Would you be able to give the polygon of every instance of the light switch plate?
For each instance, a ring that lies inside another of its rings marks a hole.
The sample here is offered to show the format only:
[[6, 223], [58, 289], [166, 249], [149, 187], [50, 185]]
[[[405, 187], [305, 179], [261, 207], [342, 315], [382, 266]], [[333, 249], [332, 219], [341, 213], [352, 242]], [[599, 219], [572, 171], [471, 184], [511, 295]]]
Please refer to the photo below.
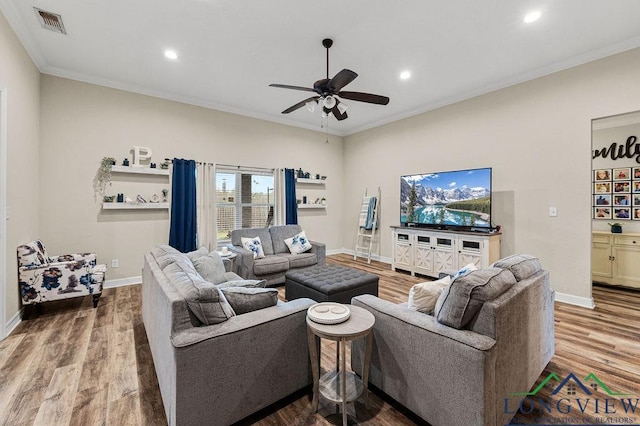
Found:
[[557, 207], [549, 207], [549, 216], [552, 217], [556, 217], [558, 216]]

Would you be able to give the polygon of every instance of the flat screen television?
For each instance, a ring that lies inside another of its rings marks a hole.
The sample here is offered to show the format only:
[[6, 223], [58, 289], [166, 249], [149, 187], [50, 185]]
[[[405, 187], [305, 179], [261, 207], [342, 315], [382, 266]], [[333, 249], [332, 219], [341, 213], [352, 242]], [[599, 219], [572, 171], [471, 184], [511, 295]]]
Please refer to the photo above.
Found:
[[400, 207], [400, 221], [401, 225], [444, 229], [491, 231], [491, 221], [491, 202], [492, 168], [479, 168], [473, 169], [409, 175], [401, 176]]

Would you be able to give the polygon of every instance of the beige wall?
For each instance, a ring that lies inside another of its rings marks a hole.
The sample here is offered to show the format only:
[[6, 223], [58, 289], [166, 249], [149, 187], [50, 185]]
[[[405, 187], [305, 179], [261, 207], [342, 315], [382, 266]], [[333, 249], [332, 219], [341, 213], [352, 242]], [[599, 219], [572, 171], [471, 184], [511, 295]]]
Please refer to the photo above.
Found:
[[[343, 179], [342, 138], [332, 137], [328, 145], [324, 134], [212, 110], [55, 77], [42, 75], [41, 140], [41, 185], [40, 198], [43, 208], [40, 215], [41, 235], [51, 253], [56, 254], [79, 250], [96, 252], [99, 260], [108, 264], [108, 280], [140, 276], [143, 256], [153, 245], [168, 242], [169, 216], [166, 211], [101, 211], [99, 202], [95, 200], [92, 181], [102, 157], [113, 156], [121, 163], [124, 157], [131, 159], [130, 150], [133, 145], [147, 146], [153, 150], [153, 161], [160, 162], [166, 157], [177, 157], [217, 163], [271, 168], [278, 167], [299, 168], [328, 176], [325, 191], [308, 191], [326, 196], [328, 205], [327, 210], [308, 210], [299, 212], [299, 221], [311, 239], [326, 242], [328, 250], [342, 248], [342, 185]], [[170, 186], [161, 179], [135, 179], [136, 183], [126, 182], [126, 178], [118, 177], [112, 186], [111, 193], [124, 192], [133, 199], [138, 191], [148, 196], [153, 192], [144, 192], [147, 185], [155, 192]], [[120, 265], [117, 269], [110, 268], [111, 260], [118, 258]]]
[[[591, 119], [640, 109], [640, 49], [631, 51], [511, 87], [345, 138], [345, 247], [353, 247], [354, 225], [357, 221], [357, 202], [364, 187], [382, 186], [381, 256], [390, 258], [391, 254], [391, 234], [388, 226], [399, 224], [399, 177], [404, 174], [493, 166], [493, 203], [494, 222], [503, 226], [502, 254], [529, 253], [540, 257], [545, 267], [550, 270], [553, 288], [578, 303], [589, 303], [591, 296], [590, 268], [591, 190]], [[558, 217], [548, 217], [549, 206], [558, 207]]]
[[7, 89], [7, 117], [8, 121], [7, 132], [7, 202], [11, 215], [7, 222], [6, 289], [1, 301], [5, 304], [5, 324], [19, 311], [20, 305], [17, 282], [17, 271], [15, 251], [16, 246], [39, 236], [39, 212], [40, 205], [38, 196], [39, 174], [39, 111], [40, 95], [39, 82], [40, 74], [7, 22], [4, 16], [0, 12], [0, 85]]

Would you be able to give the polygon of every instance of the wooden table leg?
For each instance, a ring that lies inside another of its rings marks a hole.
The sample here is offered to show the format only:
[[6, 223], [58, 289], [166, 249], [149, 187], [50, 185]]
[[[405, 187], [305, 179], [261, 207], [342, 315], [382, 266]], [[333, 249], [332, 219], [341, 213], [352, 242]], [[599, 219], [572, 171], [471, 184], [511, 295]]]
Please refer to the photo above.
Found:
[[316, 413], [318, 408], [319, 398], [319, 375], [320, 371], [319, 354], [319, 349], [322, 346], [317, 344], [317, 339], [316, 335], [312, 332], [310, 328], [307, 328], [307, 332], [309, 351], [311, 366], [313, 377], [313, 396], [311, 410], [312, 413]]
[[371, 358], [373, 338], [373, 333], [372, 331], [365, 337], [366, 341], [366, 346], [364, 358], [363, 373], [362, 379], [363, 381], [363, 396], [365, 408], [369, 409], [368, 402], [368, 380], [369, 370]]
[[343, 426], [347, 426], [347, 405], [346, 396], [347, 398], [346, 389], [346, 358], [345, 353], [346, 339], [341, 337], [340, 342], [340, 349], [342, 353], [341, 366], [341, 372], [340, 372], [342, 380], [342, 405], [343, 415], [342, 413], [343, 421]]

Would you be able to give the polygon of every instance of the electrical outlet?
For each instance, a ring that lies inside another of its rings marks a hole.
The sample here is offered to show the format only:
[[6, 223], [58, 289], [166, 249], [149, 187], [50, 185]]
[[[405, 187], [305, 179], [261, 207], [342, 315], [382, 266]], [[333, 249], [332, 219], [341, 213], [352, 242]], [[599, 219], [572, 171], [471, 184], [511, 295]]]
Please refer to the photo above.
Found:
[[113, 259], [111, 262], [111, 267], [114, 268], [118, 268], [119, 266], [119, 260], [117, 259]]

